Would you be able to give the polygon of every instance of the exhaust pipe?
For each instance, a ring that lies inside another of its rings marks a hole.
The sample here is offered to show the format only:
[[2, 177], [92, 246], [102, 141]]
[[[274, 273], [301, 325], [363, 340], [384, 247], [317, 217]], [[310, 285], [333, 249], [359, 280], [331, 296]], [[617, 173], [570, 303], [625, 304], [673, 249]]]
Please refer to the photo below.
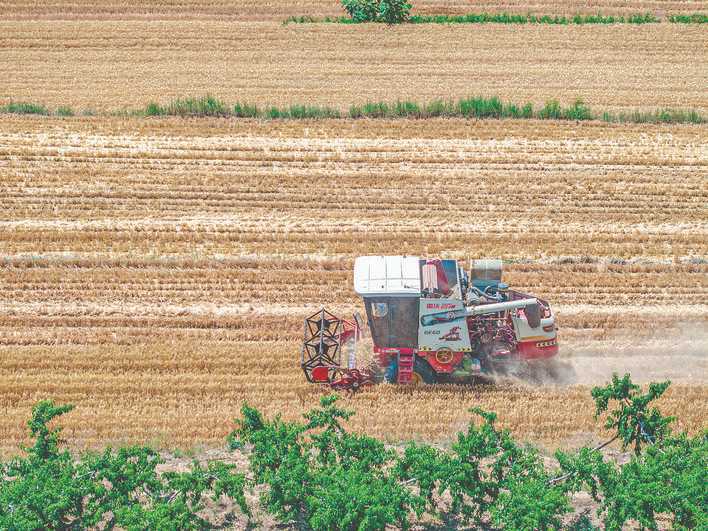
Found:
[[437, 324], [450, 322], [470, 316], [482, 315], [523, 308], [539, 304], [536, 298], [528, 298], [520, 300], [466, 307], [465, 309], [448, 311], [425, 315], [421, 317], [420, 321], [422, 326], [431, 326]]

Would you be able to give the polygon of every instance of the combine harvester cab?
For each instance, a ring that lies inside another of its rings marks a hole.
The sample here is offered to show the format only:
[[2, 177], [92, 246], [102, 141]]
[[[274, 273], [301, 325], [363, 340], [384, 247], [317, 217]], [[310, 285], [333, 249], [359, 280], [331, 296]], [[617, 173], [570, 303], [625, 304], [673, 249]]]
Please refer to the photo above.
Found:
[[[527, 362], [551, 358], [558, 353], [557, 334], [554, 315], [546, 301], [511, 289], [501, 280], [502, 264], [500, 260], [475, 260], [468, 275], [455, 260], [426, 259], [404, 256], [365, 256], [357, 258], [354, 269], [354, 289], [363, 299], [377, 366], [357, 369], [355, 350], [362, 326], [358, 317], [350, 321], [341, 320], [323, 310], [306, 319], [306, 336], [303, 350], [302, 365], [308, 380], [354, 388], [376, 381], [376, 374], [382, 372], [387, 381], [403, 384], [414, 383], [465, 382], [485, 374], [513, 371]], [[346, 369], [342, 369], [341, 358], [345, 345], [349, 345]], [[354, 379], [356, 386], [346, 385]]]

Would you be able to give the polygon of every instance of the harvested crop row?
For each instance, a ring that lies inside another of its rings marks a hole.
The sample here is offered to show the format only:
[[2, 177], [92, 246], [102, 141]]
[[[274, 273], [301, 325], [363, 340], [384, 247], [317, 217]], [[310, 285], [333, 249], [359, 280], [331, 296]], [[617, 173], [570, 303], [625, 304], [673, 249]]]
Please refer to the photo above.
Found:
[[[240, 0], [236, 2], [224, 0], [212, 0], [208, 2], [186, 1], [142, 0], [138, 2], [127, 2], [123, 0], [111, 0], [98, 3], [87, 0], [56, 0], [39, 4], [28, 0], [4, 0], [1, 4], [3, 8], [3, 17], [15, 19], [63, 19], [67, 18], [86, 19], [188, 19], [192, 18], [248, 21], [269, 20], [282, 20], [288, 16], [308, 15], [317, 16], [340, 16], [343, 12], [339, 0], [294, 0], [286, 2], [278, 1]], [[473, 4], [477, 11], [549, 14], [601, 13], [610, 14], [629, 14], [641, 11], [681, 13], [690, 13], [707, 10], [705, 2], [698, 0], [678, 1], [638, 0], [619, 3], [613, 0], [595, 0], [590, 4], [576, 0], [563, 1], [557, 0], [545, 0], [530, 2], [502, 0], [487, 0]], [[469, 0], [415, 0], [415, 12], [423, 14], [463, 14], [470, 10]]]
[[388, 28], [383, 25], [292, 25], [211, 21], [64, 21], [0, 22], [0, 106], [12, 100], [41, 103], [53, 109], [68, 105], [76, 111], [118, 111], [142, 106], [152, 101], [164, 104], [181, 97], [210, 93], [225, 101], [279, 106], [299, 104], [342, 107], [374, 101], [457, 99], [470, 96], [498, 96], [505, 101], [530, 102], [538, 109], [548, 100], [556, 99], [566, 106], [581, 98], [595, 110], [616, 112], [665, 108], [694, 109], [704, 115], [708, 111], [706, 33], [702, 26], [659, 24], [636, 27], [542, 27], [494, 25], [469, 28], [425, 25]]
[[475, 122], [460, 120], [403, 121], [233, 122], [226, 120], [4, 117], [0, 117], [0, 195], [4, 199], [0, 230], [0, 387], [6, 419], [0, 434], [0, 451], [11, 451], [23, 437], [26, 412], [36, 399], [50, 397], [80, 406], [66, 418], [67, 437], [91, 448], [111, 442], [140, 441], [180, 447], [220, 444], [243, 399], [292, 419], [314, 404], [321, 391], [304, 383], [297, 361], [302, 318], [322, 302], [345, 314], [360, 307], [351, 290], [351, 266], [357, 253], [429, 253], [461, 258], [499, 256], [509, 259], [507, 280], [551, 300], [560, 317], [563, 361], [580, 370], [566, 380], [579, 386], [534, 389], [506, 384], [496, 388], [374, 389], [355, 397], [353, 427], [394, 441], [411, 436], [439, 441], [465, 424], [471, 404], [494, 409], [517, 436], [551, 446], [580, 444], [593, 425], [586, 385], [604, 380], [612, 370], [630, 370], [642, 381], [668, 375], [680, 382], [663, 401], [668, 413], [678, 413], [688, 429], [695, 432], [705, 417], [706, 367], [701, 354], [708, 319], [706, 266], [708, 137], [705, 126], [636, 126], [593, 123], [553, 125], [539, 121]]
[[[137, 269], [119, 267], [65, 268], [58, 262], [38, 261], [30, 268], [5, 268], [0, 275], [6, 296], [14, 308], [40, 300], [49, 305], [75, 302], [109, 304], [119, 298], [123, 303], [157, 304], [167, 299], [173, 304], [188, 306], [208, 300], [215, 304], [235, 306], [253, 304], [283, 304], [290, 301], [307, 306], [326, 299], [335, 304], [356, 304], [356, 299], [350, 288], [352, 284], [351, 262], [347, 261], [342, 269], [326, 271], [310, 268], [296, 270], [249, 267], [220, 268], [215, 260], [215, 268], [153, 267]], [[571, 264], [556, 266], [535, 265], [530, 272], [518, 272], [519, 264], [510, 264], [506, 269], [506, 277], [510, 284], [538, 294], [548, 300], [562, 300], [564, 304], [622, 305], [629, 304], [673, 304], [678, 297], [685, 304], [700, 304], [708, 298], [707, 265], [670, 264], [661, 266], [662, 273], [634, 272], [630, 265], [611, 266], [599, 264], [584, 268]]]
[[[47, 396], [81, 405], [63, 423], [66, 427], [63, 436], [80, 446], [95, 447], [106, 442], [150, 442], [161, 446], [190, 448], [196, 445], [219, 445], [230, 430], [243, 400], [269, 411], [282, 412], [287, 419], [294, 419], [315, 404], [323, 392], [300, 379], [290, 342], [233, 342], [229, 344], [203, 342], [180, 345], [155, 343], [131, 347], [124, 346], [0, 348], [0, 405], [5, 413], [0, 440], [0, 452], [15, 451], [18, 443], [24, 441], [27, 404]], [[555, 388], [527, 388], [506, 384], [473, 389], [445, 386], [415, 390], [383, 386], [361, 393], [349, 402], [358, 412], [351, 422], [352, 428], [392, 441], [414, 438], [445, 442], [447, 435], [467, 424], [469, 407], [476, 405], [499, 412], [502, 424], [520, 436], [551, 445], [575, 445], [586, 441], [584, 433], [596, 431], [587, 387]], [[681, 427], [696, 433], [706, 416], [705, 388], [675, 384], [660, 404], [668, 414], [677, 414]]]

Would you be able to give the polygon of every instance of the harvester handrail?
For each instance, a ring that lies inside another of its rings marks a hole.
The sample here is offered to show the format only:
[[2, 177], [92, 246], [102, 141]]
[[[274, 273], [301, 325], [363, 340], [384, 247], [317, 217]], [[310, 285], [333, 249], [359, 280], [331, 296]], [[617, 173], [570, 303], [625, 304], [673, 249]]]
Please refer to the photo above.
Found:
[[469, 306], [465, 308], [466, 315], [471, 316], [482, 315], [492, 313], [497, 313], [503, 311], [519, 309], [538, 304], [538, 300], [535, 298], [527, 298], [523, 299], [498, 303], [475, 305], [477, 306]]

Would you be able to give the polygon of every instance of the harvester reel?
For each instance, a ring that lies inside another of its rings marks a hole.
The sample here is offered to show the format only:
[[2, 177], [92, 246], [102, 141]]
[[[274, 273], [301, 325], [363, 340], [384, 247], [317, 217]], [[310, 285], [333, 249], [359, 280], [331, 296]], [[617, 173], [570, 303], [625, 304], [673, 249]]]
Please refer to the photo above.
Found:
[[301, 365], [306, 377], [309, 382], [324, 383], [331, 381], [334, 370], [340, 367], [341, 361], [341, 333], [344, 327], [341, 320], [323, 308], [319, 311], [305, 319], [304, 328], [304, 339], [301, 360]]

